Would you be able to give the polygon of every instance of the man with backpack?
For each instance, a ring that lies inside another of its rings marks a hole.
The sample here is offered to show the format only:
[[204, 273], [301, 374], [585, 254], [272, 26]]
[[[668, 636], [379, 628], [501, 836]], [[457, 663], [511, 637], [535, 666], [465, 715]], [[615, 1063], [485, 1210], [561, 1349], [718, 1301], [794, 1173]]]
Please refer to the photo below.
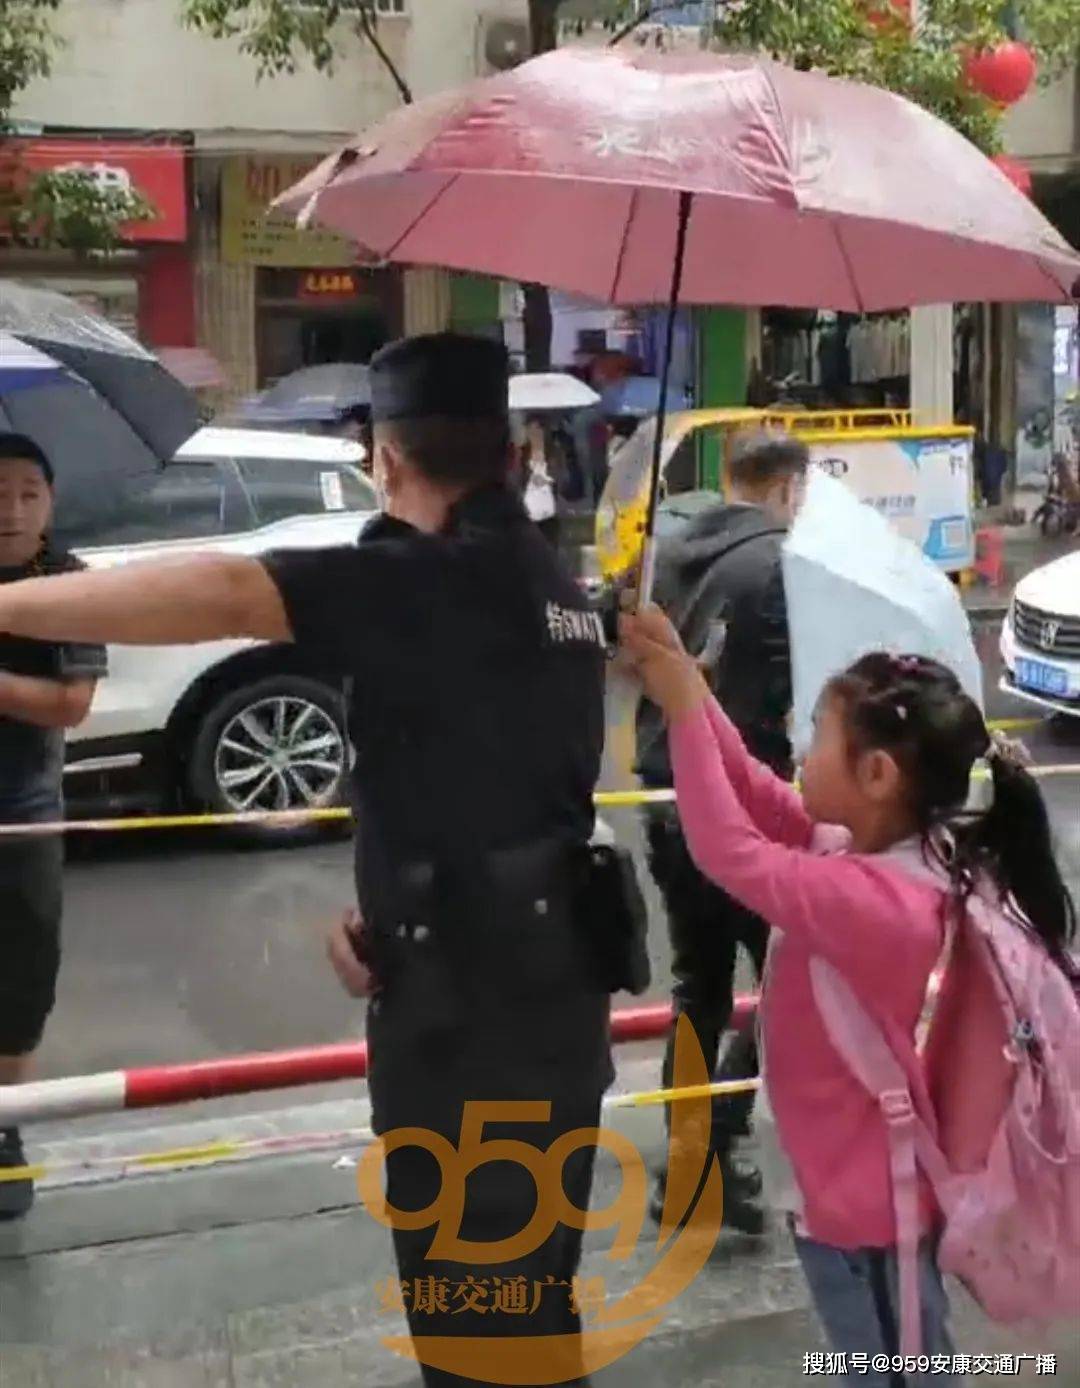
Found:
[[[802, 500], [809, 461], [806, 445], [782, 431], [754, 431], [736, 435], [730, 442], [725, 471], [726, 497], [696, 517], [683, 532], [660, 547], [655, 597], [674, 623], [685, 646], [704, 665], [711, 687], [737, 726], [751, 754], [785, 776], [792, 773], [787, 721], [791, 706], [790, 650], [780, 557], [781, 544]], [[691, 860], [674, 806], [658, 806], [647, 811], [649, 866], [665, 903], [673, 956], [673, 1006], [691, 1021], [710, 1071], [716, 1071], [721, 1041], [731, 1016], [738, 944], [747, 950], [759, 980], [764, 964], [769, 926], [706, 879]], [[764, 1231], [760, 1171], [734, 1155], [736, 1141], [749, 1133], [752, 1094], [714, 1101], [709, 1147], [720, 1159], [725, 1188], [724, 1223], [742, 1232], [756, 1234]], [[657, 707], [643, 700], [638, 719], [638, 771], [646, 788], [670, 788], [672, 775], [663, 719]], [[759, 1062], [752, 1034], [736, 1039], [725, 1057], [720, 1078], [737, 1079], [756, 1076]], [[674, 1054], [674, 1029], [664, 1059], [663, 1084], [671, 1084]], [[660, 1218], [667, 1172], [660, 1176], [653, 1209]]]

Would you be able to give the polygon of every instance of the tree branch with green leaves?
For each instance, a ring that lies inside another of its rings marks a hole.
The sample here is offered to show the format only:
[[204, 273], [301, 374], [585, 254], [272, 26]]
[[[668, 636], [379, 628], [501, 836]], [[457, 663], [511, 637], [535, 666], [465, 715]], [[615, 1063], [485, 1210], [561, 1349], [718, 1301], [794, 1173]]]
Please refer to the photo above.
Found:
[[51, 21], [62, 0], [0, 0], [0, 132], [8, 122], [14, 99], [32, 80], [49, 75], [53, 56], [61, 43]]
[[240, 50], [255, 60], [260, 77], [296, 72], [303, 61], [309, 61], [317, 71], [330, 72], [338, 55], [341, 33], [348, 30], [369, 44], [390, 76], [402, 101], [408, 105], [413, 99], [412, 90], [380, 38], [378, 15], [374, 0], [305, 0], [302, 5], [293, 0], [180, 0], [181, 19], [192, 28], [217, 39], [238, 39]]
[[154, 220], [158, 215], [157, 208], [135, 188], [103, 185], [93, 172], [83, 169], [55, 169], [37, 175], [22, 198], [14, 220], [16, 234], [20, 240], [68, 250], [80, 256], [113, 252], [123, 244], [123, 230], [131, 224]]

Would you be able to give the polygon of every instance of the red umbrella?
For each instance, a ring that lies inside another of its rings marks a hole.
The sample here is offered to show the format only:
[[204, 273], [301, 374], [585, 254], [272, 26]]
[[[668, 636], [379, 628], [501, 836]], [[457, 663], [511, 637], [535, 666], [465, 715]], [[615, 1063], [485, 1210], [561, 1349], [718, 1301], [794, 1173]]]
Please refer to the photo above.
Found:
[[[744, 56], [666, 54], [565, 48], [510, 71], [401, 109], [330, 157], [280, 199], [277, 205], [336, 230], [388, 262], [453, 268], [545, 284], [611, 303], [779, 304], [861, 311], [957, 300], [1063, 300], [1080, 289], [1080, 257], [994, 165], [951, 127], [892, 93]], [[647, 535], [653, 534], [666, 391], [661, 390]], [[650, 543], [641, 587], [649, 592], [653, 553]], [[669, 370], [674, 316], [671, 312], [664, 375]]]
[[599, 300], [624, 304], [667, 301], [679, 222], [679, 193], [692, 195], [680, 297], [687, 303], [764, 304], [866, 310], [961, 300], [1066, 300], [1080, 274], [1080, 258], [988, 159], [942, 121], [891, 93], [751, 58], [710, 54], [676, 55], [568, 48], [533, 60], [509, 72], [401, 109], [322, 163], [282, 199], [283, 205], [348, 236], [389, 261], [450, 267], [550, 285]]

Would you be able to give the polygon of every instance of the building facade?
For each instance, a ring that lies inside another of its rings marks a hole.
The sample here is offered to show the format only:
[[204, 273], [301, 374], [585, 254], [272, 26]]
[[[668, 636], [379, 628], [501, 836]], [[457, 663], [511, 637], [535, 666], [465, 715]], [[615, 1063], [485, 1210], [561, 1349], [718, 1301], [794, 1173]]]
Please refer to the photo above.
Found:
[[[266, 213], [271, 200], [335, 145], [392, 110], [402, 98], [384, 62], [346, 20], [339, 27], [332, 70], [320, 74], [301, 58], [295, 72], [259, 79], [255, 62], [234, 40], [215, 40], [181, 25], [178, 0], [113, 0], [101, 5], [65, 0], [56, 17], [64, 42], [51, 75], [23, 91], [13, 112], [19, 137], [9, 143], [27, 178], [44, 167], [83, 167], [102, 179], [124, 182], [144, 193], [158, 215], [129, 229], [124, 250], [107, 258], [82, 258], [10, 245], [0, 249], [0, 273], [16, 273], [82, 295], [158, 349], [200, 349], [219, 369], [217, 403], [248, 393], [296, 367], [326, 360], [366, 360], [383, 341], [402, 332], [443, 326], [458, 313], [498, 317], [497, 294], [479, 307], [474, 286], [456, 286], [441, 272], [402, 272], [364, 263], [350, 243], [316, 230], [302, 231]], [[516, 62], [528, 47], [525, 0], [378, 0], [378, 37], [395, 69], [417, 98]]]
[[[1064, 453], [1080, 464], [1080, 451], [1076, 420], [1080, 415], [1080, 315], [1076, 306], [1033, 304], [998, 313], [1001, 348], [990, 368], [990, 389], [997, 397], [1000, 441], [1014, 459], [1016, 482], [1021, 486], [1040, 488], [1054, 453]], [[1032, 195], [1040, 208], [1074, 246], [1080, 248], [1080, 64], [1056, 83], [1037, 88], [1006, 117], [1005, 132], [1007, 151], [1024, 162], [1032, 174]]]

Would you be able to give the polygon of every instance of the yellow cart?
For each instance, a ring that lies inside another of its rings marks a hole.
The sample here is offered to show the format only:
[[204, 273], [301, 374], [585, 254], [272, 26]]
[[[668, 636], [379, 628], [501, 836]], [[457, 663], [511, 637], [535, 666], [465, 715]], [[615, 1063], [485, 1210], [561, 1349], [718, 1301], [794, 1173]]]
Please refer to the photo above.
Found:
[[[747, 428], [780, 427], [806, 442], [814, 465], [848, 484], [862, 500], [875, 507], [948, 573], [968, 568], [974, 560], [973, 497], [973, 429], [954, 425], [916, 427], [905, 410], [791, 411], [727, 408], [678, 412], [667, 418], [662, 456], [662, 496], [697, 490], [714, 490], [723, 495], [724, 462], [732, 434]], [[649, 490], [649, 473], [656, 422], [647, 420], [615, 456], [596, 516], [597, 558], [603, 579], [618, 583], [640, 564]], [[702, 479], [697, 445], [703, 431], [719, 436], [721, 464], [719, 478]]]

